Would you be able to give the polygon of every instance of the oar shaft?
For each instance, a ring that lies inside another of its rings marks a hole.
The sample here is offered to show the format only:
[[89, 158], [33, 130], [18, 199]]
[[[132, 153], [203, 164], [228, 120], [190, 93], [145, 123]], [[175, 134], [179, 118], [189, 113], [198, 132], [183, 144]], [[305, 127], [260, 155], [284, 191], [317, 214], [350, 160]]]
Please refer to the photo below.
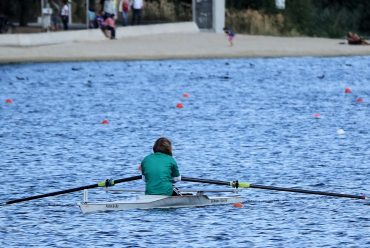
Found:
[[238, 187], [234, 185], [239, 185], [239, 187], [244, 188], [253, 188], [269, 190], [280, 191], [290, 192], [301, 193], [317, 195], [329, 196], [346, 198], [359, 199], [367, 199], [367, 197], [363, 195], [356, 195], [346, 194], [327, 192], [318, 191], [302, 189], [292, 188], [279, 187], [273, 186], [268, 186], [256, 184], [251, 184], [243, 182], [238, 182], [236, 181], [232, 182], [215, 180], [205, 179], [194, 178], [186, 177], [182, 177], [181, 180], [184, 181], [194, 182], [205, 183], [220, 185], [224, 185], [236, 187]]
[[230, 186], [230, 182], [216, 180], [202, 179], [197, 178], [185, 177], [182, 176], [181, 179], [181, 181], [195, 182], [204, 183], [220, 185], [225, 185]]
[[142, 176], [140, 175], [136, 176], [134, 176], [126, 178], [119, 179], [115, 180], [114, 181], [115, 184], [126, 182], [138, 180], [142, 179]]
[[21, 202], [38, 199], [57, 195], [70, 193], [86, 189], [90, 189], [93, 188], [98, 187], [98, 184], [93, 184], [91, 185], [90, 185], [74, 188], [69, 189], [60, 191], [52, 192], [44, 194], [36, 195], [34, 196], [17, 199], [6, 202], [7, 205]]
[[[16, 199], [5, 202], [6, 205], [22, 202], [32, 200], [48, 197], [53, 196], [70, 193], [87, 189], [96, 188], [101, 186], [97, 183], [98, 184], [93, 184], [64, 190], [42, 194], [24, 198]], [[135, 176], [121, 179], [115, 180], [114, 181], [115, 184], [132, 181], [141, 179], [142, 178], [141, 174], [140, 176]]]
[[269, 186], [254, 184], [250, 184], [250, 188], [264, 189], [268, 190], [281, 191], [290, 192], [301, 193], [318, 195], [329, 196], [339, 197], [346, 198], [361, 199], [365, 199], [367, 198], [363, 195], [356, 195], [346, 194], [327, 192], [317, 191], [302, 189], [293, 188], [277, 187], [273, 186]]

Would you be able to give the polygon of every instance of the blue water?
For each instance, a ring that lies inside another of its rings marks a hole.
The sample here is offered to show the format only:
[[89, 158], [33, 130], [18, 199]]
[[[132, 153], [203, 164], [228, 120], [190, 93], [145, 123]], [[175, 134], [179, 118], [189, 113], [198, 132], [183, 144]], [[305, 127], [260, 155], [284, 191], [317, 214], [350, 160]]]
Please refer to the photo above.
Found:
[[[238, 180], [261, 184], [352, 194], [370, 193], [370, 103], [370, 57], [306, 58], [192, 60], [60, 63], [0, 65], [0, 136], [1, 144], [0, 167], [1, 173], [0, 202], [94, 183], [106, 178], [123, 178], [138, 174], [137, 167], [144, 156], [151, 152], [152, 143], [160, 136], [170, 137], [174, 146], [174, 154], [183, 176], [225, 180]], [[370, 247], [370, 207], [365, 201], [254, 189], [248, 189], [239, 193], [245, 198], [244, 207], [222, 206], [168, 210], [136, 210], [110, 213], [82, 214], [75, 204], [83, 198], [80, 192], [0, 207], [0, 247], [334, 247]], [[105, 199], [113, 197], [100, 190], [90, 190], [90, 199]], [[142, 181], [125, 183], [125, 187], [143, 187]], [[189, 187], [195, 184], [180, 182], [179, 187]], [[352, 94], [343, 94], [346, 87], [352, 88]], [[184, 103], [184, 109], [175, 108], [178, 102]], [[363, 104], [355, 102], [358, 97], [364, 98]], [[346, 132], [343, 136], [336, 132], [340, 128]], [[108, 126], [101, 123], [105, 119], [109, 120]], [[10, 97], [14, 103], [4, 103]], [[182, 97], [185, 92], [189, 93], [189, 98]]]

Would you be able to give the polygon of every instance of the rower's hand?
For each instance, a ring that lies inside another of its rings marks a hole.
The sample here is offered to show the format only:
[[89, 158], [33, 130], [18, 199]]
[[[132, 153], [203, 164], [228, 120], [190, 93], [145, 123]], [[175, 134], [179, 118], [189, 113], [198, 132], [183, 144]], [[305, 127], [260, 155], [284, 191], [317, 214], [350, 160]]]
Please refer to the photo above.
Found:
[[115, 185], [114, 182], [114, 180], [112, 179], [106, 179], [106, 180], [99, 182], [98, 185], [100, 187], [110, 187]]

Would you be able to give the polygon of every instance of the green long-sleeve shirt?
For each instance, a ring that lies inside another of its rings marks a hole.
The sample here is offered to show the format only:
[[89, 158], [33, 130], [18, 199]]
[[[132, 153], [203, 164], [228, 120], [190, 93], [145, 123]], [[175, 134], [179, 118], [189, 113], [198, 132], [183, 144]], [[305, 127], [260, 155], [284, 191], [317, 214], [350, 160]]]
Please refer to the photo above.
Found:
[[177, 163], [173, 157], [163, 153], [158, 152], [149, 155], [145, 157], [141, 163], [141, 167], [142, 173], [145, 176], [146, 186], [145, 194], [150, 195], [172, 195], [173, 189], [172, 183], [173, 177], [179, 177], [180, 175], [178, 168]]

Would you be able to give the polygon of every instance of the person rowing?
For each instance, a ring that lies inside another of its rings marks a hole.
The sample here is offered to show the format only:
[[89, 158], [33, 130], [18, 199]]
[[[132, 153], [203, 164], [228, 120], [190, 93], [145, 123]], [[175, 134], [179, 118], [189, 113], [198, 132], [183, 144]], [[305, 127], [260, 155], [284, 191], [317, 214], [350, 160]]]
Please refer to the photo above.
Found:
[[176, 196], [181, 195], [177, 189], [172, 184], [181, 180], [180, 172], [179, 171], [176, 160], [172, 156], [172, 145], [170, 140], [164, 137], [161, 137], [154, 142], [153, 149], [153, 153], [145, 157], [142, 161], [140, 167], [145, 184], [145, 195], [161, 195]]

